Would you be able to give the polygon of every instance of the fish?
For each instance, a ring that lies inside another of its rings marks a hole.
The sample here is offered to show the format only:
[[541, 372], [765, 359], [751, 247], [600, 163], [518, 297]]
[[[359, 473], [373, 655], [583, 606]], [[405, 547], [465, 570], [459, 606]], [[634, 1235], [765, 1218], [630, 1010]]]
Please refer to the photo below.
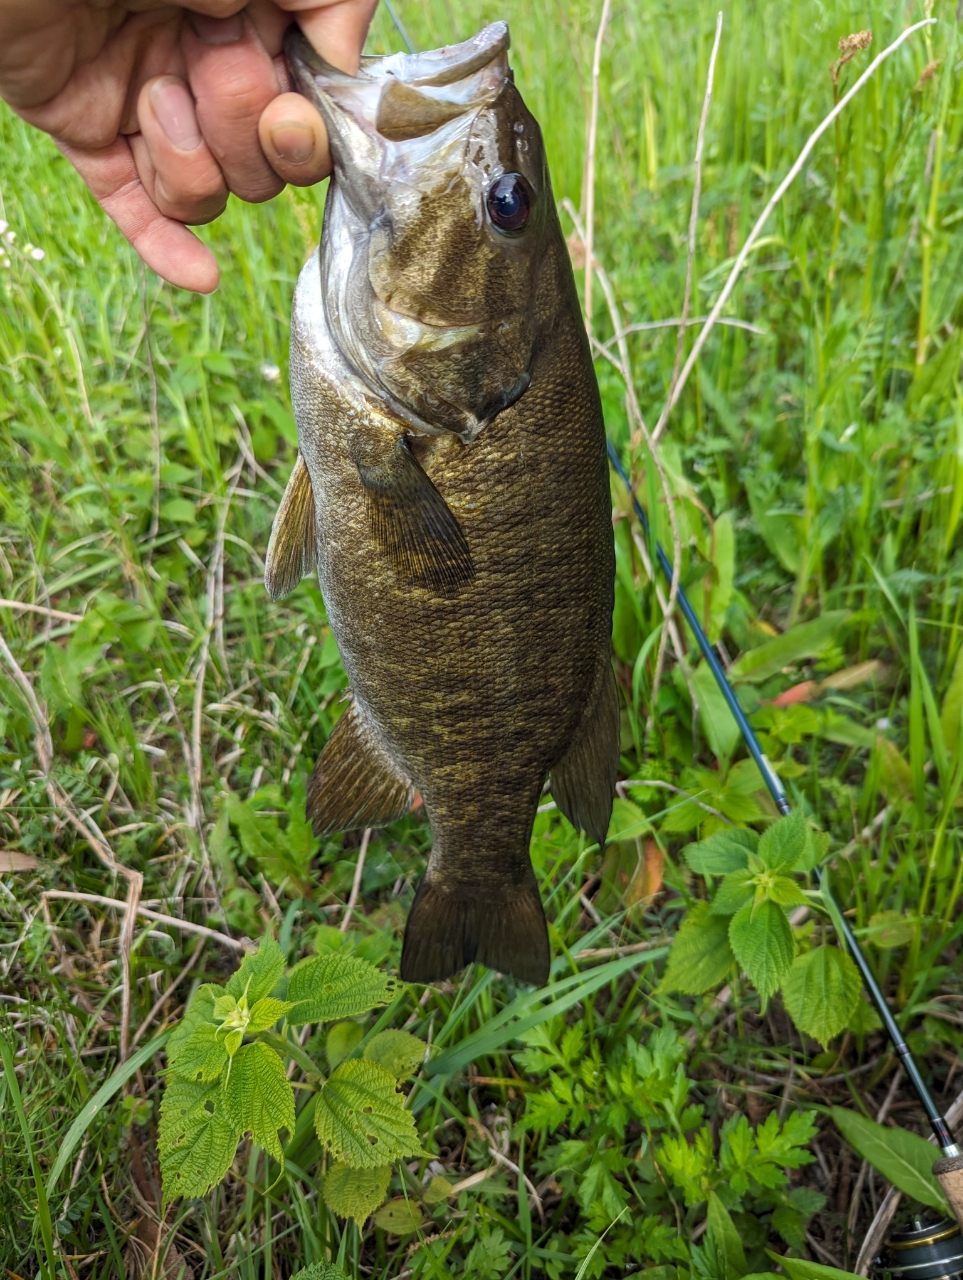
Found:
[[328, 132], [333, 163], [319, 247], [298, 276], [292, 312], [289, 379], [300, 450], [270, 534], [264, 582], [277, 599], [315, 569], [349, 683], [346, 706], [321, 751], [307, 788], [307, 813], [317, 835], [384, 826], [407, 813], [420, 792], [433, 840], [428, 863], [407, 918], [399, 971], [406, 982], [439, 982], [474, 961], [532, 985], [548, 981], [551, 957], [546, 921], [529, 852], [535, 815], [547, 781], [560, 812], [602, 846], [609, 825], [619, 762], [619, 701], [610, 652], [614, 581], [614, 543], [602, 408], [570, 261], [557, 214], [540, 129], [513, 82], [507, 24], [496, 21], [464, 43], [426, 52], [363, 58], [354, 76], [327, 64], [294, 27], [284, 37], [287, 61], [297, 88], [319, 108]]

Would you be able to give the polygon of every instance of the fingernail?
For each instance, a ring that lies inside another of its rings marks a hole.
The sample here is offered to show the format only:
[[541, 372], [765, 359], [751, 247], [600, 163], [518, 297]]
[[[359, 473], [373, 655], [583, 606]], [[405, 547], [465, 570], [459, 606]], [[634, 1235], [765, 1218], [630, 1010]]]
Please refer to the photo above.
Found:
[[200, 40], [208, 45], [222, 45], [237, 42], [242, 38], [244, 30], [243, 17], [238, 14], [223, 19], [213, 18], [202, 14], [192, 13], [190, 19], [194, 30]]
[[174, 146], [181, 150], [190, 151], [200, 145], [202, 139], [197, 123], [193, 99], [185, 87], [177, 80], [162, 80], [151, 88], [151, 102], [155, 115], [165, 134]]
[[315, 149], [315, 139], [314, 132], [307, 124], [297, 121], [284, 121], [271, 127], [270, 134], [272, 144], [279, 158], [290, 164], [301, 165], [311, 159]]

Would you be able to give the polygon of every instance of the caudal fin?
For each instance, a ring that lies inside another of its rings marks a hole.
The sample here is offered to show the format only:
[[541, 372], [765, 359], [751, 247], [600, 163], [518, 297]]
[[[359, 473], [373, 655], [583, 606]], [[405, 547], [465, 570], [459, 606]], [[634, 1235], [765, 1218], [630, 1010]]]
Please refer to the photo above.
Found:
[[406, 926], [400, 972], [404, 981], [426, 983], [446, 978], [475, 961], [528, 983], [543, 986], [549, 977], [550, 953], [544, 914], [535, 882], [499, 892], [479, 892], [472, 886], [447, 887], [424, 880], [420, 884]]

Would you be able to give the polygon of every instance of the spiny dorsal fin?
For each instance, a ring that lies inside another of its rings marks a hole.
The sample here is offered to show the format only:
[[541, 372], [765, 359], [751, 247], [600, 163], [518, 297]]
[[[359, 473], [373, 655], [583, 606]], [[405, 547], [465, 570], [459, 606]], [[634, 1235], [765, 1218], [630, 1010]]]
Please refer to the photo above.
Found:
[[620, 745], [618, 692], [611, 664], [607, 661], [594, 706], [586, 716], [567, 752], [551, 771], [551, 791], [558, 807], [574, 826], [587, 832], [600, 846], [604, 846], [616, 787]]
[[308, 785], [307, 796], [307, 815], [317, 836], [367, 827], [382, 826], [408, 813], [414, 798], [415, 786], [395, 765], [378, 739], [375, 730], [368, 725], [356, 701], [352, 700], [351, 705], [336, 724], [318, 759]]
[[395, 569], [405, 581], [447, 596], [454, 595], [475, 577], [475, 571], [468, 543], [454, 515], [414, 456], [403, 435], [387, 458], [376, 466], [359, 465], [359, 473], [365, 493], [367, 509], [376, 538]]
[[290, 593], [306, 574], [315, 570], [317, 558], [316, 521], [313, 490], [310, 477], [303, 457], [299, 452], [287, 486], [275, 516], [265, 562], [265, 586], [272, 599], [277, 600]]

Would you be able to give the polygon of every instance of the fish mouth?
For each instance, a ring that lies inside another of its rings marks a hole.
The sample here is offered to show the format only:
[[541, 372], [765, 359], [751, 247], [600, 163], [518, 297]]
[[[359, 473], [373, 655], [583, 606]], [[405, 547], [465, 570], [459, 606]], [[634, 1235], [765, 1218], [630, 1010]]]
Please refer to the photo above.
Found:
[[284, 38], [284, 49], [292, 79], [299, 91], [319, 106], [330, 131], [336, 133], [332, 140], [335, 163], [340, 132], [335, 118], [344, 111], [367, 133], [389, 141], [405, 141], [425, 136], [491, 101], [509, 72], [507, 58], [510, 39], [506, 22], [494, 22], [473, 37], [459, 44], [420, 53], [361, 57], [358, 73], [352, 76], [331, 65], [316, 52], [296, 25], [289, 27]]

